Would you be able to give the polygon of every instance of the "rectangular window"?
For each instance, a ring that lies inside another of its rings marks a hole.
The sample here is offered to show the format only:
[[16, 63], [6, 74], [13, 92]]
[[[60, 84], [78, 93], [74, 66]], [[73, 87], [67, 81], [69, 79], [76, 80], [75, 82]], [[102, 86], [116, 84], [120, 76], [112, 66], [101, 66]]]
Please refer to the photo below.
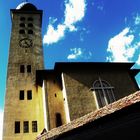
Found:
[[24, 73], [25, 71], [24, 65], [20, 65], [20, 73]]
[[16, 121], [15, 124], [15, 133], [20, 133], [20, 121]]
[[19, 100], [20, 98], [20, 100], [24, 100], [24, 90], [20, 90]]
[[27, 65], [27, 72], [30, 73], [31, 73], [31, 65]]
[[28, 90], [27, 93], [27, 99], [30, 100], [32, 99], [32, 90]]
[[22, 132], [27, 133], [29, 132], [29, 122], [28, 121], [24, 121], [23, 123], [24, 129], [25, 130]]
[[37, 132], [37, 121], [32, 121], [32, 132]]

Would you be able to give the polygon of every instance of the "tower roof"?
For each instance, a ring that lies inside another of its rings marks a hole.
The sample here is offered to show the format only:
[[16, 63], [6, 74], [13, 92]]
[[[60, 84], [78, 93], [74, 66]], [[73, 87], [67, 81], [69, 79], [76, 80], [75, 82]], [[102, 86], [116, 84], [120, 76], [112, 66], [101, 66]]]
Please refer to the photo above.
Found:
[[29, 11], [34, 11], [38, 9], [32, 4], [28, 2], [23, 2], [21, 3], [17, 6], [16, 10]]

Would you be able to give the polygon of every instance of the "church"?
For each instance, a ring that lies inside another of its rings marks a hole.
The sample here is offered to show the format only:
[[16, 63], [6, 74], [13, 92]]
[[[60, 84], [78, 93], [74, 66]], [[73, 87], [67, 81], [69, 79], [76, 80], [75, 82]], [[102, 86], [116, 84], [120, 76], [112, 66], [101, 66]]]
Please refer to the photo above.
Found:
[[[138, 91], [139, 89], [134, 77], [138, 74], [139, 70], [137, 69], [131, 69], [134, 63], [119, 63], [97, 62], [59, 62], [55, 63], [54, 69], [50, 70], [44, 69], [44, 65], [41, 30], [42, 28], [42, 17], [43, 11], [38, 9], [32, 4], [27, 2], [23, 2], [15, 9], [11, 9], [12, 28], [10, 41], [9, 58], [8, 63], [5, 102], [4, 112], [3, 135], [3, 140], [35, 140], [38, 135], [51, 132], [51, 130], [55, 130], [66, 126], [67, 128], [76, 120], [83, 118], [85, 115], [85, 119], [81, 121], [83, 122], [87, 120], [91, 117], [87, 114], [95, 113], [103, 109], [107, 106], [113, 106], [114, 103], [118, 103], [122, 99], [127, 96], [128, 97], [132, 94]], [[71, 133], [65, 134], [63, 140], [65, 136], [73, 134], [73, 132]], [[131, 95], [131, 100], [135, 99]], [[80, 130], [84, 131], [84, 128], [80, 128]], [[89, 122], [91, 122], [93, 118], [90, 119]], [[138, 96], [139, 92], [135, 94]], [[127, 100], [123, 100], [124, 103]], [[114, 107], [114, 109], [118, 109]]]

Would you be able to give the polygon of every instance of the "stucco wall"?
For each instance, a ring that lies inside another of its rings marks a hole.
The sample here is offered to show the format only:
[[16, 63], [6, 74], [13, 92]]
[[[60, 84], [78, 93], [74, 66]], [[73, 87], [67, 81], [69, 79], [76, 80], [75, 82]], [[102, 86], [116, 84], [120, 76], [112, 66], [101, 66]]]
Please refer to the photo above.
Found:
[[62, 86], [59, 80], [56, 80], [58, 79], [54, 76], [48, 75], [47, 79], [45, 83], [46, 83], [46, 95], [48, 104], [47, 106], [49, 122], [48, 121], [49, 125], [49, 129], [55, 128], [56, 126], [56, 113], [60, 113], [62, 122], [62, 124], [65, 124], [66, 122], [66, 120], [64, 106], [64, 100], [62, 90]]

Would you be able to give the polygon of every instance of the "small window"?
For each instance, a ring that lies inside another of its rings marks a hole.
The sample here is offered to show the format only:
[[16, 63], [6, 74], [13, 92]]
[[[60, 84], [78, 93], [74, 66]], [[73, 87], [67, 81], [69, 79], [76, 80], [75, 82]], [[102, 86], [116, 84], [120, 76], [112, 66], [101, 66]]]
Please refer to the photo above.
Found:
[[32, 90], [28, 90], [27, 93], [27, 99], [30, 100], [32, 99]]
[[29, 122], [28, 121], [24, 121], [23, 124], [24, 128], [23, 132], [26, 133], [30, 132], [29, 131]]
[[37, 121], [32, 121], [32, 132], [37, 132]]
[[33, 19], [34, 18], [30, 17], [29, 16], [28, 21], [33, 21]]
[[55, 97], [57, 97], [57, 94], [55, 92]]
[[28, 30], [28, 34], [33, 34], [33, 31], [32, 30]]
[[62, 125], [61, 113], [60, 115], [60, 113], [56, 113], [56, 127], [58, 127]]
[[19, 27], [20, 26], [21, 27], [25, 27], [25, 24], [24, 23], [20, 23]]
[[15, 133], [20, 133], [20, 121], [16, 121], [15, 124]]
[[25, 71], [24, 65], [20, 65], [20, 73], [24, 73]]
[[21, 21], [25, 21], [25, 17], [21, 17], [20, 20]]
[[27, 65], [27, 72], [30, 73], [31, 73], [31, 65]]
[[21, 29], [20, 31], [19, 29], [19, 34], [25, 34], [25, 30]]
[[20, 90], [19, 100], [20, 98], [20, 100], [24, 100], [24, 90]]
[[30, 23], [29, 22], [28, 27], [33, 27], [33, 25], [34, 24]]

